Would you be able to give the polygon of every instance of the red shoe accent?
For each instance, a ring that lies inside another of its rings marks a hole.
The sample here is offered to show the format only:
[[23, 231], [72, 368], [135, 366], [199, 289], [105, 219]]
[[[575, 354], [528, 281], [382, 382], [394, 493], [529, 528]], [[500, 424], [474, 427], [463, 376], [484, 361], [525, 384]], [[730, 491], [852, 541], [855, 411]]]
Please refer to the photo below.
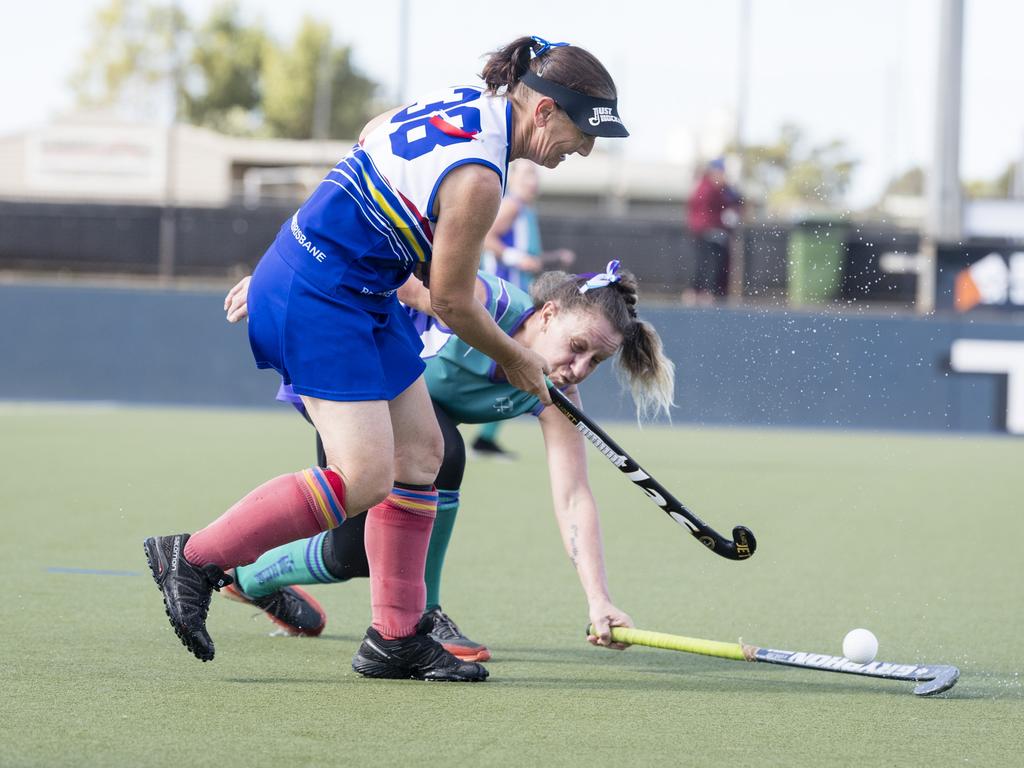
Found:
[[474, 661], [481, 662], [490, 660], [492, 657], [490, 652], [486, 647], [472, 648], [461, 646], [456, 644], [442, 643], [442, 646], [450, 653], [463, 661]]

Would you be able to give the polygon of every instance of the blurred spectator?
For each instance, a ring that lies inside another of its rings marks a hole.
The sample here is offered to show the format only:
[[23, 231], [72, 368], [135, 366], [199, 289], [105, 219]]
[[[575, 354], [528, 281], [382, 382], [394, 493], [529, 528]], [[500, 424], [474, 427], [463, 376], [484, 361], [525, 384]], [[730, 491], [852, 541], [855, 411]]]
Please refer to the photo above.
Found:
[[743, 204], [740, 194], [726, 182], [724, 158], [717, 158], [708, 164], [691, 195], [687, 212], [687, 225], [697, 243], [697, 261], [693, 287], [683, 292], [683, 301], [692, 304], [710, 304], [727, 293], [730, 262], [730, 244], [732, 232], [739, 223]]
[[573, 252], [565, 248], [543, 253], [535, 205], [538, 192], [539, 181], [536, 165], [527, 161], [515, 161], [510, 166], [506, 194], [501, 203], [496, 219], [484, 241], [485, 250], [481, 262], [481, 268], [502, 278], [527, 291], [535, 278], [547, 265], [562, 269], [573, 263], [575, 256]]
[[[506, 193], [494, 222], [484, 241], [485, 250], [481, 260], [481, 269], [494, 274], [527, 291], [537, 275], [548, 266], [559, 269], [569, 267], [575, 259], [575, 253], [564, 248], [546, 252], [542, 250], [537, 214], [534, 205], [538, 194], [539, 180], [536, 166], [531, 162], [520, 160], [510, 164]], [[472, 447], [475, 454], [509, 458], [510, 454], [497, 444], [496, 439], [500, 420], [483, 426]]]

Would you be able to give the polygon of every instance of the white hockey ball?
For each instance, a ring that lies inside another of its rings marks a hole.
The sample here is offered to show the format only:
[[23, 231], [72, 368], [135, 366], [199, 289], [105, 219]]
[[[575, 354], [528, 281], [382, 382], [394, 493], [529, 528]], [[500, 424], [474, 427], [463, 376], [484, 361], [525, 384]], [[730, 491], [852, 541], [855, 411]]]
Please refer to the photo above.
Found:
[[842, 644], [843, 654], [847, 659], [860, 664], [871, 663], [875, 658], [878, 651], [878, 641], [876, 637], [870, 630], [862, 628], [856, 628], [847, 633]]

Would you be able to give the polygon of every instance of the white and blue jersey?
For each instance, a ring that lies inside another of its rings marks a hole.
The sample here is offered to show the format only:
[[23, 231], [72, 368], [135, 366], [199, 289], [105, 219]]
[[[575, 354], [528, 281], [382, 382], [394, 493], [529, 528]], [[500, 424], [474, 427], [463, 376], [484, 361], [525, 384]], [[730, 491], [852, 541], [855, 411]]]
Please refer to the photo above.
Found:
[[431, 260], [436, 194], [447, 173], [464, 164], [481, 164], [494, 170], [504, 190], [511, 143], [511, 105], [504, 96], [495, 96], [478, 87], [460, 86], [435, 92], [402, 109], [388, 121], [377, 126], [332, 169], [311, 196], [281, 228], [274, 245], [284, 260], [309, 283], [328, 294], [349, 293], [365, 298], [356, 302], [369, 308], [392, 295], [416, 267]]
[[436, 92], [404, 108], [369, 132], [327, 175], [310, 197], [283, 226], [255, 270], [249, 288], [249, 337], [257, 367], [274, 367], [297, 394], [338, 401], [393, 400], [423, 372], [420, 338], [394, 293], [418, 266], [424, 274], [431, 258], [437, 191], [448, 173], [464, 164], [481, 164], [495, 171], [504, 190], [511, 145], [511, 107], [507, 99], [474, 87], [455, 87]]

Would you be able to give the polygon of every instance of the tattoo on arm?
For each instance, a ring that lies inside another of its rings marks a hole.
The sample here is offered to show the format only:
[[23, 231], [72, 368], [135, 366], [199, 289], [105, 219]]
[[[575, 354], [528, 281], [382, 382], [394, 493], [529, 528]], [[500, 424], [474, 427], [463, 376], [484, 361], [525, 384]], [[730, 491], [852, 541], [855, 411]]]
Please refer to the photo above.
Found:
[[578, 558], [579, 552], [577, 543], [578, 527], [575, 523], [570, 528], [571, 533], [570, 536], [570, 559], [574, 567], [578, 568]]

